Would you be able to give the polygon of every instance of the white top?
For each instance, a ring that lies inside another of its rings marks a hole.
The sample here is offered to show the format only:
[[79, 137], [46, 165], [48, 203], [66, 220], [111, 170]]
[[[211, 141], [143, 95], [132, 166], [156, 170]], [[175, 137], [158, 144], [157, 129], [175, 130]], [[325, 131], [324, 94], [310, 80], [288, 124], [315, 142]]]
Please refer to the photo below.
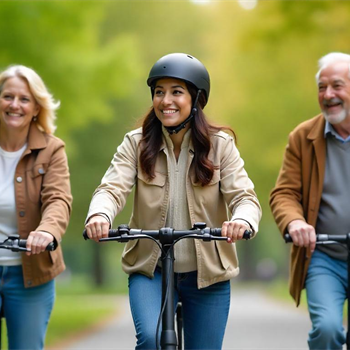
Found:
[[[3, 242], [9, 235], [18, 234], [17, 220], [16, 215], [15, 190], [14, 185], [15, 173], [17, 165], [21, 157], [27, 146], [26, 143], [20, 150], [13, 152], [4, 151], [0, 146], [0, 242]], [[0, 249], [0, 266], [8, 266], [21, 265], [21, 253], [5, 249]]]

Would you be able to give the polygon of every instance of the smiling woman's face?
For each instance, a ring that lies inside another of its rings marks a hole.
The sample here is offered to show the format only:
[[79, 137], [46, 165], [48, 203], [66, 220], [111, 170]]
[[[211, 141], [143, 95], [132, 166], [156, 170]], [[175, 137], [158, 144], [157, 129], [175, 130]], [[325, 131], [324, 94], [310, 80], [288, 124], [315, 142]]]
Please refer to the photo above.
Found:
[[29, 89], [29, 87], [26, 81], [18, 77], [13, 77], [6, 80], [2, 88], [0, 95], [0, 126], [8, 129], [15, 128], [22, 131], [28, 129], [33, 116], [37, 115], [40, 109]]
[[[157, 117], [165, 127], [172, 127], [180, 124], [190, 115], [192, 106], [192, 98], [184, 81], [172, 78], [165, 78], [157, 81], [154, 91], [153, 106], [155, 113]], [[187, 124], [187, 128], [189, 128], [189, 124]]]

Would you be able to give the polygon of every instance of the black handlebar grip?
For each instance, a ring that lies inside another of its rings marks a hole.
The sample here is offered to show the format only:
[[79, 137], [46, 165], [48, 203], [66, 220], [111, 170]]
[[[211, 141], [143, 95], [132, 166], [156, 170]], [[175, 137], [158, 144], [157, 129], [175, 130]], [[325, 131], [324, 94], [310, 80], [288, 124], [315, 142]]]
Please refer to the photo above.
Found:
[[[119, 229], [110, 229], [109, 232], [108, 237], [115, 237], [120, 236], [120, 234]], [[86, 240], [90, 239], [87, 234], [86, 228], [85, 230], [84, 228], [83, 234], [83, 238]]]
[[[54, 242], [50, 242], [45, 249], [47, 251], [54, 251], [56, 248], [56, 246]], [[18, 246], [22, 248], [26, 248], [26, 246], [27, 240], [25, 239], [20, 239], [18, 242]]]
[[251, 238], [253, 234], [253, 232], [249, 230], [245, 230], [245, 231], [242, 238], [246, 240], [252, 239]]
[[45, 250], [48, 251], [54, 251], [56, 248], [56, 246], [54, 242], [50, 242], [47, 246]]
[[87, 234], [86, 228], [85, 230], [84, 228], [83, 234], [83, 238], [86, 240], [90, 239], [89, 238]]
[[[253, 232], [249, 230], [245, 230], [244, 234], [243, 235], [242, 239], [248, 240], [252, 238]], [[211, 235], [216, 236], [221, 236], [221, 228], [214, 228], [210, 230]]]
[[292, 243], [293, 241], [291, 236], [289, 235], [291, 234], [286, 233], [284, 236], [285, 243]]

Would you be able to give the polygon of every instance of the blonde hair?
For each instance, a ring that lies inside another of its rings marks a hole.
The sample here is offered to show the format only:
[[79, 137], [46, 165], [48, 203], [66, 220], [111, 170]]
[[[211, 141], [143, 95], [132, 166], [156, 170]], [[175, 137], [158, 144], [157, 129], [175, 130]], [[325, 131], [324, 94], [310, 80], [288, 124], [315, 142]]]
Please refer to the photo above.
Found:
[[55, 111], [59, 108], [60, 102], [54, 100], [52, 95], [49, 92], [40, 76], [32, 69], [22, 65], [12, 65], [0, 73], [0, 94], [7, 79], [15, 77], [19, 77], [27, 82], [30, 91], [34, 97], [34, 98], [40, 107], [40, 111], [36, 117], [36, 122], [40, 130], [45, 132], [49, 134], [53, 134], [56, 129], [55, 121], [56, 117]]
[[318, 84], [321, 71], [331, 64], [339, 62], [343, 62], [348, 64], [349, 69], [349, 73], [348, 77], [350, 78], [350, 55], [340, 52], [332, 52], [324, 56], [319, 59], [318, 64], [319, 69], [316, 75], [316, 81]]

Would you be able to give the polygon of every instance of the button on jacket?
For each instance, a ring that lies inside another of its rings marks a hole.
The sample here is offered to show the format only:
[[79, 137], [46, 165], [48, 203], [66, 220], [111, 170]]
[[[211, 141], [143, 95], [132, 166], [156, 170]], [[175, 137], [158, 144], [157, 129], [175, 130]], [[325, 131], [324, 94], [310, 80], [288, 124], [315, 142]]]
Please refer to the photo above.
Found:
[[22, 262], [25, 287], [33, 287], [50, 281], [65, 269], [60, 243], [68, 225], [71, 209], [72, 198], [71, 194], [68, 164], [63, 141], [54, 136], [41, 132], [33, 122], [30, 127], [28, 138], [28, 145], [17, 166], [14, 179], [18, 229], [21, 239], [26, 239], [31, 231], [44, 231], [53, 235], [58, 245], [57, 250], [50, 252], [46, 251], [42, 253], [29, 256], [22, 254]]
[[[139, 143], [142, 137], [142, 128], [127, 133], [123, 142], [118, 148], [109, 168], [95, 192], [89, 208], [88, 218], [97, 213], [103, 213], [107, 215], [111, 223], [124, 207], [127, 197], [135, 184], [133, 213], [129, 224], [131, 228], [152, 229], [159, 229], [165, 225], [168, 210], [169, 196], [169, 184], [167, 164], [166, 145], [164, 138], [155, 166], [155, 179], [148, 179], [141, 170], [139, 156]], [[244, 163], [239, 154], [232, 137], [222, 131], [211, 136], [212, 147], [209, 157], [217, 168], [211, 181], [207, 186], [203, 186], [195, 181], [193, 166], [194, 148], [190, 141], [187, 169], [186, 192], [190, 217], [192, 225], [197, 222], [205, 222], [208, 227], [221, 227], [223, 222], [230, 219], [243, 219], [250, 223], [255, 234], [258, 229], [258, 225], [261, 215], [261, 209], [254, 190], [254, 186], [243, 167]], [[194, 239], [197, 258], [198, 276], [198, 287], [202, 288], [218, 282], [230, 279], [239, 273], [238, 263], [235, 244], [230, 244], [221, 241], [205, 242]], [[129, 274], [136, 272], [152, 277], [160, 254], [158, 246], [152, 241], [145, 239], [130, 242], [126, 244], [122, 257], [122, 266], [124, 271]]]

